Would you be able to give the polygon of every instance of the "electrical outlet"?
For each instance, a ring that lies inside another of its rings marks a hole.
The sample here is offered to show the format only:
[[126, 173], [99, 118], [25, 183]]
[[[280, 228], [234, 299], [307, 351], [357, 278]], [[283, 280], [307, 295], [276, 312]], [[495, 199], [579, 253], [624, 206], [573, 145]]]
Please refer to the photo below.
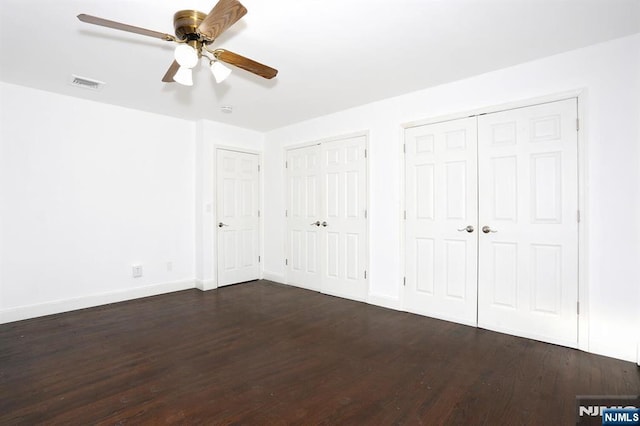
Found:
[[138, 265], [132, 265], [132, 274], [133, 278], [137, 278], [142, 277], [143, 273], [143, 270], [142, 265]]

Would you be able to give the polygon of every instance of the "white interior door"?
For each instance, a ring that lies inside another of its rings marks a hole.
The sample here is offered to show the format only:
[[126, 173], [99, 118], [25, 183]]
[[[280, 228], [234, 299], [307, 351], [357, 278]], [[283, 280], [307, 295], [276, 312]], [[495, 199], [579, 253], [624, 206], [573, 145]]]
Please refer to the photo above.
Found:
[[222, 149], [217, 149], [217, 198], [217, 269], [218, 286], [222, 286], [242, 282], [259, 279], [259, 155]]
[[[577, 99], [571, 99], [445, 122], [405, 129], [406, 226], [405, 231], [405, 306], [408, 311], [467, 324], [476, 324], [480, 327], [577, 348], [578, 234]], [[465, 226], [473, 226], [473, 232], [466, 232]]]
[[478, 116], [479, 158], [479, 226], [479, 273], [478, 326], [486, 328], [572, 347], [577, 347], [578, 238], [577, 133], [577, 99], [562, 101]]
[[366, 266], [367, 262], [367, 238], [366, 197], [367, 180], [366, 163], [366, 138], [362, 136], [333, 141], [287, 151], [287, 282], [298, 286], [356, 300], [365, 300], [367, 292]]
[[434, 317], [472, 325], [476, 325], [477, 292], [477, 196], [476, 118], [466, 118], [405, 129], [405, 197], [406, 201], [405, 242], [406, 275], [405, 290], [405, 306], [408, 311]]
[[321, 147], [321, 164], [322, 180], [321, 203], [322, 207], [321, 228], [321, 250], [322, 292], [356, 300], [365, 300], [367, 292], [366, 270], [367, 247], [366, 192], [367, 185], [366, 158], [366, 140], [363, 136], [323, 143]]
[[319, 290], [321, 278], [320, 271], [320, 227], [321, 223], [320, 196], [320, 149], [319, 144], [307, 147], [288, 150], [286, 163], [287, 175], [287, 261], [287, 281], [291, 284], [308, 289]]

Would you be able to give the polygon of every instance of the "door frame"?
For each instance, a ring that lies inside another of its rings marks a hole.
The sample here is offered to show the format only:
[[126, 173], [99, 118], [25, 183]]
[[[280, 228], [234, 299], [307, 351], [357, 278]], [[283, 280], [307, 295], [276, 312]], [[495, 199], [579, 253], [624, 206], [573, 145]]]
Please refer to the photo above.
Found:
[[259, 208], [258, 235], [259, 240], [258, 245], [259, 256], [261, 260], [259, 263], [259, 279], [263, 279], [264, 263], [264, 225], [263, 182], [262, 176], [264, 168], [262, 151], [240, 148], [232, 146], [215, 144], [213, 148], [213, 161], [214, 169], [212, 175], [212, 185], [214, 203], [212, 207], [213, 223], [213, 236], [211, 249], [213, 254], [213, 275], [216, 283], [215, 288], [218, 288], [219, 276], [218, 238], [219, 238], [217, 223], [218, 223], [217, 211], [218, 205], [218, 195], [217, 191], [218, 175], [217, 164], [219, 151], [222, 150], [248, 154], [257, 155], [259, 168], [258, 177], [258, 204]]
[[404, 145], [404, 131], [408, 128], [454, 120], [478, 115], [498, 112], [569, 99], [577, 99], [577, 114], [579, 122], [579, 130], [577, 134], [578, 168], [578, 207], [580, 214], [580, 220], [578, 226], [578, 311], [577, 349], [589, 352], [589, 330], [588, 257], [588, 221], [589, 217], [587, 185], [588, 169], [588, 124], [586, 119], [588, 110], [588, 92], [584, 88], [499, 104], [413, 121], [402, 123], [398, 131], [399, 137], [398, 153], [400, 161], [400, 186], [402, 195], [400, 199], [400, 208], [398, 212], [400, 227], [400, 248], [401, 264], [399, 280], [401, 290], [399, 303], [402, 310], [406, 310], [405, 293], [403, 284], [406, 273], [405, 233], [406, 229], [404, 218], [404, 212], [406, 208], [405, 176], [406, 172]]
[[[371, 276], [370, 266], [370, 252], [371, 248], [370, 241], [370, 199], [369, 195], [370, 181], [370, 176], [369, 157], [370, 153], [369, 146], [370, 132], [366, 130], [342, 134], [318, 139], [310, 141], [283, 146], [282, 151], [282, 167], [284, 179], [285, 209], [282, 213], [285, 221], [285, 229], [288, 229], [287, 219], [289, 195], [288, 172], [286, 164], [289, 150], [293, 150], [336, 141], [358, 137], [364, 137], [365, 141], [365, 150], [366, 154], [365, 161], [366, 176], [365, 195], [365, 208], [367, 212], [366, 220], [365, 235], [366, 243], [365, 268], [367, 272], [366, 283], [366, 294], [364, 296], [364, 301], [369, 301]], [[289, 267], [286, 262], [290, 256], [288, 239], [285, 235], [283, 246], [284, 259], [282, 260], [284, 267], [284, 283], [288, 285], [292, 285], [289, 280]], [[317, 291], [324, 294], [324, 286], [321, 284]]]

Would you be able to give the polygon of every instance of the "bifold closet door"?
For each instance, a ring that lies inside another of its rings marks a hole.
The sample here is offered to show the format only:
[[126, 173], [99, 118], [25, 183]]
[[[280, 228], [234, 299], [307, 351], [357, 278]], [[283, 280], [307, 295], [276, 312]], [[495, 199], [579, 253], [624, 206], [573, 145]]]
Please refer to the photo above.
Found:
[[434, 317], [476, 326], [477, 290], [477, 155], [476, 118], [466, 118], [405, 129], [405, 198], [406, 202], [405, 239], [405, 306], [408, 311]]
[[478, 116], [479, 190], [479, 253], [478, 326], [508, 333], [572, 347], [577, 347], [578, 242], [577, 99], [566, 100]]
[[255, 154], [218, 149], [216, 178], [217, 182], [217, 254], [218, 286], [222, 286], [242, 282], [259, 279], [259, 229], [260, 225], [259, 216], [259, 156]]
[[287, 281], [294, 285], [356, 300], [365, 300], [367, 292], [366, 268], [367, 262], [367, 239], [366, 196], [367, 180], [365, 151], [366, 139], [363, 135], [295, 149], [288, 150], [286, 163], [287, 173], [287, 224], [286, 261]]

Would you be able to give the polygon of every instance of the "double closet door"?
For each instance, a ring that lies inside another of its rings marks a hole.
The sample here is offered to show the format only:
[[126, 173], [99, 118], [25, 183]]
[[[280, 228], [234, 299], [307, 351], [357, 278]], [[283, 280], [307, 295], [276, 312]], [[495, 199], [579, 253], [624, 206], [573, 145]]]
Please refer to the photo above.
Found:
[[287, 221], [286, 262], [287, 282], [297, 286], [355, 300], [365, 300], [367, 292], [366, 268], [367, 260], [367, 234], [366, 201], [367, 176], [366, 169], [366, 136], [359, 136], [288, 150], [286, 159], [287, 203], [286, 217]]
[[406, 216], [405, 237], [405, 307], [411, 312], [577, 348], [578, 251], [577, 99], [560, 101], [405, 129]]

